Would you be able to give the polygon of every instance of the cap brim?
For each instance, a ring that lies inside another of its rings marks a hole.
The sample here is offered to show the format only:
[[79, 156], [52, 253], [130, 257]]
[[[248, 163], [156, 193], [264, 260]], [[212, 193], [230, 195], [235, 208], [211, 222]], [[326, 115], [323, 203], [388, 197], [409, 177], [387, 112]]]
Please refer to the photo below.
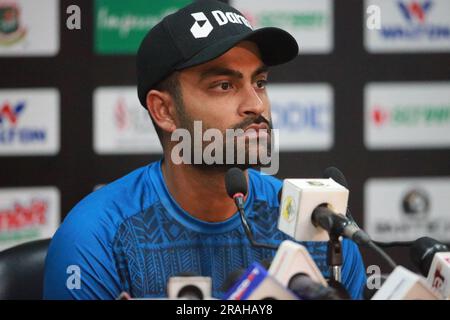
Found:
[[245, 34], [241, 34], [223, 39], [210, 46], [205, 48], [186, 61], [181, 64], [176, 66], [177, 71], [183, 69], [208, 62], [220, 56], [229, 50], [241, 41], [248, 40], [256, 43], [260, 51], [262, 61], [268, 66], [272, 66], [285, 63], [295, 58], [298, 54], [299, 48], [295, 39], [287, 32], [281, 29], [274, 27], [267, 27], [255, 30]]

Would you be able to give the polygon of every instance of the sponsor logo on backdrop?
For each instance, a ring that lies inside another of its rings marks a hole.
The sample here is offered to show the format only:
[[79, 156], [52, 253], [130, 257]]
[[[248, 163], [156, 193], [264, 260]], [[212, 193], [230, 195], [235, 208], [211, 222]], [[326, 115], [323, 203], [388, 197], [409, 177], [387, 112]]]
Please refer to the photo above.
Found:
[[369, 51], [377, 52], [392, 51], [404, 52], [411, 51], [446, 51], [450, 50], [450, 14], [450, 2], [446, 0], [402, 0], [396, 1], [368, 0], [365, 5], [376, 5], [380, 7], [381, 11], [381, 28], [378, 30], [369, 30], [365, 27], [366, 41], [366, 46]]
[[271, 103], [273, 126], [279, 130], [279, 141], [280, 151], [311, 150], [327, 150], [332, 147], [334, 139], [333, 134], [334, 129], [333, 120], [333, 92], [331, 87], [327, 84], [291, 84], [285, 85], [277, 84], [273, 84], [268, 87], [268, 92]]
[[365, 200], [364, 219], [366, 231], [375, 239], [381, 241], [411, 241], [423, 236], [433, 237], [446, 242], [450, 241], [450, 216], [448, 212], [450, 205], [450, 178], [445, 177], [441, 178], [393, 178], [371, 179], [365, 184]]
[[7, 1], [0, 1], [0, 56], [51, 56], [56, 55], [59, 50], [59, 0], [41, 0], [37, 1], [21, 0], [9, 0]]
[[190, 0], [171, 0], [159, 1], [137, 0], [130, 1], [102, 0], [95, 0], [95, 51], [100, 54], [135, 54], [141, 41], [149, 30], [167, 15], [172, 13], [191, 2]]
[[387, 107], [376, 105], [371, 109], [371, 117], [374, 125], [378, 127], [389, 126], [398, 126], [413, 127], [421, 124], [426, 126], [441, 125], [450, 122], [450, 103], [447, 105], [410, 105], [406, 106], [398, 105]]
[[397, 1], [398, 9], [405, 20], [409, 25], [405, 27], [401, 26], [388, 26], [382, 27], [381, 32], [382, 36], [386, 38], [412, 38], [410, 39], [427, 38], [430, 40], [436, 40], [440, 38], [449, 39], [450, 35], [450, 29], [448, 25], [434, 24], [429, 13], [434, 6], [434, 2], [429, 0], [421, 3], [418, 1]]
[[20, 125], [19, 118], [26, 106], [25, 102], [20, 102], [12, 106], [7, 102], [0, 106], [0, 125], [4, 125], [6, 128], [8, 121], [10, 125], [9, 128], [0, 131], [0, 144], [8, 145], [9, 144], [20, 143], [25, 144], [39, 142], [44, 142], [46, 138], [46, 130], [42, 128], [33, 127], [21, 127]]
[[60, 221], [60, 214], [59, 193], [58, 189], [51, 187], [39, 187], [37, 188], [22, 188], [0, 189], [0, 251], [9, 247], [25, 242], [52, 237], [58, 226]]
[[229, 3], [244, 14], [249, 21], [255, 28], [276, 26], [286, 30], [292, 34], [300, 45], [302, 54], [306, 53], [329, 53], [333, 48], [333, 2], [329, 0], [317, 0], [313, 1], [307, 0], [277, 0], [275, 6], [273, 1], [269, 0], [234, 0]]
[[113, 108], [114, 116], [115, 127], [119, 134], [125, 134], [131, 131], [137, 134], [149, 135], [149, 121], [150, 119], [146, 111], [140, 113], [141, 109], [135, 107], [141, 107], [134, 104], [128, 104], [124, 96], [118, 96]]
[[411, 189], [413, 190], [408, 191], [403, 198], [402, 205], [403, 211], [405, 215], [410, 217], [414, 219], [422, 219], [426, 218], [430, 208], [430, 202], [429, 197], [425, 191], [421, 190]]
[[18, 118], [21, 113], [25, 107], [25, 103], [24, 102], [20, 102], [13, 106], [12, 106], [7, 102], [0, 107], [0, 124], [2, 124], [8, 120], [11, 124], [16, 125], [18, 121]]
[[372, 83], [367, 85], [365, 89], [365, 141], [367, 149], [412, 148], [427, 148], [446, 147], [450, 146], [450, 83], [442, 83], [431, 82], [427, 83]]
[[51, 155], [56, 154], [59, 150], [59, 93], [53, 89], [35, 89], [31, 90], [15, 89], [9, 90], [0, 90], [0, 155]]
[[162, 149], [156, 132], [147, 111], [139, 103], [135, 87], [102, 87], [97, 89], [94, 94], [94, 149], [99, 154], [127, 154], [138, 153], [136, 154], [162, 153]]
[[0, 46], [5, 46], [12, 45], [16, 43], [22, 39], [26, 34], [26, 28], [22, 24], [21, 14], [21, 10], [20, 6], [14, 3], [0, 3]]

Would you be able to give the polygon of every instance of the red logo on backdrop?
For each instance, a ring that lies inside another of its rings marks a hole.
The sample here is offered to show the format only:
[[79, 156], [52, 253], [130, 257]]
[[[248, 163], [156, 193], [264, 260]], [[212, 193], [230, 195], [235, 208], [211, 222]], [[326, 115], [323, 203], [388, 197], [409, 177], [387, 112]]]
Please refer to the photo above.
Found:
[[123, 98], [119, 98], [119, 99], [116, 105], [114, 114], [115, 118], [116, 127], [120, 130], [126, 130], [129, 126], [129, 119], [127, 110], [125, 102]]
[[17, 124], [18, 118], [21, 113], [22, 113], [25, 107], [25, 103], [21, 102], [14, 106], [14, 107], [10, 105], [7, 101], [2, 105], [0, 105], [0, 124], [5, 123], [3, 122], [9, 121], [10, 124], [15, 125]]
[[9, 209], [0, 209], [0, 232], [7, 231], [11, 231], [24, 228], [29, 227], [40, 225], [44, 225], [46, 222], [46, 217], [48, 206], [47, 201], [39, 200], [32, 200], [30, 205], [23, 205], [19, 203], [14, 204], [13, 208]]
[[424, 24], [425, 20], [425, 14], [428, 12], [432, 5], [432, 1], [428, 0], [429, 1], [425, 1], [422, 3], [417, 2], [419, 1], [413, 1], [410, 3], [406, 3], [402, 1], [398, 1], [398, 5], [401, 11], [405, 18], [409, 21], [413, 21], [415, 17], [415, 19]]
[[389, 117], [389, 113], [381, 107], [380, 106], [376, 106], [372, 109], [372, 113], [371, 115], [374, 122], [377, 126], [381, 126], [382, 125], [387, 121]]
[[242, 11], [242, 13], [251, 25], [256, 25], [257, 23], [256, 18], [253, 14], [252, 12], [248, 11]]

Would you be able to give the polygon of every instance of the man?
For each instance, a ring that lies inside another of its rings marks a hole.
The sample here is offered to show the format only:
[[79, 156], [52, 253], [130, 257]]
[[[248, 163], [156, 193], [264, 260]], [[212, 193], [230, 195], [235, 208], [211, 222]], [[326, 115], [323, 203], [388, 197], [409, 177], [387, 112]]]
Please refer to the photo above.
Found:
[[[185, 160], [181, 164], [173, 151], [178, 142], [170, 138], [178, 129], [194, 134], [194, 121], [201, 121], [203, 131], [215, 128], [225, 135], [226, 129], [242, 129], [245, 134], [226, 140], [225, 144], [244, 139], [244, 153], [248, 156], [264, 149], [263, 145], [251, 145], [250, 141], [268, 136], [263, 132], [271, 129], [270, 107], [265, 86], [268, 74], [267, 66], [283, 63], [295, 58], [298, 52], [297, 42], [286, 32], [276, 28], [265, 28], [254, 31], [241, 13], [225, 4], [213, 1], [200, 1], [192, 4], [165, 18], [146, 35], [137, 54], [138, 94], [141, 103], [148, 111], [163, 145], [164, 155], [162, 160], [139, 169], [91, 194], [80, 202], [69, 214], [53, 238], [46, 261], [44, 297], [50, 299], [115, 299], [123, 290], [133, 297], [165, 297], [168, 277], [188, 272], [212, 277], [214, 298], [223, 297], [223, 285], [229, 274], [256, 261], [262, 262], [272, 259], [275, 252], [269, 249], [252, 247], [247, 239], [234, 203], [225, 191], [224, 176], [230, 165], [217, 163], [208, 164], [203, 160], [199, 163], [190, 162], [196, 149], [184, 150], [179, 156]], [[281, 187], [281, 181], [252, 169], [247, 169], [248, 192], [245, 202], [245, 211], [256, 241], [276, 246], [289, 237], [277, 230], [279, 204], [277, 195]], [[361, 257], [355, 245], [345, 240], [343, 244], [343, 283], [354, 299], [359, 297], [365, 280], [365, 272]], [[328, 276], [326, 261], [326, 243], [305, 243], [324, 275]], [[270, 143], [265, 148], [270, 153]], [[239, 165], [245, 169], [250, 165]]]

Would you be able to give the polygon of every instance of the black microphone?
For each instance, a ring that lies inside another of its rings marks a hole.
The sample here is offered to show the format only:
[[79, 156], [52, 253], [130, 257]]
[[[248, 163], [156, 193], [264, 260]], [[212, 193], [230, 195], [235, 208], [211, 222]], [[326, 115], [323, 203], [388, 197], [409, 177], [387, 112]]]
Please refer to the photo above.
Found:
[[244, 198], [247, 193], [247, 181], [243, 171], [236, 167], [230, 169], [226, 172], [225, 179], [225, 185], [227, 193], [235, 202], [238, 209], [243, 208], [244, 202]]
[[422, 237], [414, 241], [410, 249], [410, 257], [415, 266], [419, 269], [423, 276], [427, 277], [435, 254], [439, 252], [446, 252], [450, 251], [448, 247], [444, 244], [432, 238], [428, 237]]
[[255, 247], [259, 247], [273, 250], [277, 250], [279, 248], [273, 245], [258, 243], [253, 239], [253, 235], [250, 227], [246, 219], [244, 207], [244, 198], [247, 193], [247, 180], [243, 171], [236, 167], [234, 167], [229, 169], [226, 173], [225, 178], [225, 185], [228, 196], [233, 199], [240, 214], [242, 224], [247, 237], [251, 244]]
[[348, 184], [346, 179], [343, 173], [337, 168], [332, 166], [325, 169], [323, 173], [323, 178], [327, 178], [325, 179], [331, 178], [336, 182], [340, 184], [348, 189]]
[[[323, 173], [323, 178], [327, 178], [326, 179], [330, 178], [334, 180], [336, 182], [348, 189], [349, 189], [349, 187], [346, 179], [343, 173], [337, 168], [332, 166], [327, 168], [326, 168]], [[356, 222], [352, 216], [349, 208], [347, 206], [347, 210], [346, 215], [351, 221], [353, 223], [358, 227], [359, 227]]]
[[[395, 268], [396, 264], [380, 247], [384, 247], [384, 243], [375, 241], [373, 241], [367, 233], [359, 227], [357, 223], [351, 214], [349, 207], [347, 207], [346, 216], [348, 219], [348, 221], [343, 220], [337, 221], [337, 228], [341, 230], [346, 237], [351, 239], [355, 242], [360, 245], [365, 245], [369, 247], [378, 253], [383, 259], [387, 261], [389, 265], [393, 268]], [[325, 169], [323, 173], [323, 178], [330, 178], [341, 185], [348, 189], [348, 183], [343, 173], [337, 168], [332, 166]], [[326, 220], [330, 218], [322, 218], [329, 224]]]
[[319, 226], [326, 230], [331, 234], [341, 235], [345, 237], [350, 239], [356, 243], [360, 245], [367, 245], [371, 240], [368, 234], [352, 223], [349, 219], [342, 215], [337, 214], [331, 210], [326, 206], [318, 206], [313, 212], [311, 216], [311, 220], [314, 226], [318, 227]]
[[225, 279], [223, 285], [222, 283], [221, 290], [224, 292], [228, 292], [240, 279], [246, 272], [246, 269], [242, 268], [240, 268], [228, 274], [228, 275]]
[[370, 236], [363, 230], [353, 223], [346, 217], [336, 213], [331, 210], [325, 205], [321, 205], [314, 209], [311, 215], [311, 223], [316, 227], [320, 227], [327, 231], [331, 236], [331, 234], [345, 237], [353, 241], [359, 245], [366, 246], [374, 250], [378, 254], [394, 269], [397, 265], [375, 242], [371, 240]]
[[342, 300], [335, 289], [331, 287], [327, 287], [317, 282], [312, 280], [307, 274], [303, 273], [298, 273], [291, 278], [288, 284], [288, 288], [293, 292], [300, 298], [304, 300]]
[[[336, 182], [349, 189], [347, 181], [343, 173], [337, 168], [332, 166], [325, 169], [323, 173], [323, 178], [332, 178]], [[401, 241], [389, 242], [373, 241], [376, 245], [383, 248], [398, 247], [410, 247], [413, 242], [411, 241]], [[352, 215], [349, 208], [347, 208], [346, 216], [350, 219], [355, 226], [361, 229]]]

